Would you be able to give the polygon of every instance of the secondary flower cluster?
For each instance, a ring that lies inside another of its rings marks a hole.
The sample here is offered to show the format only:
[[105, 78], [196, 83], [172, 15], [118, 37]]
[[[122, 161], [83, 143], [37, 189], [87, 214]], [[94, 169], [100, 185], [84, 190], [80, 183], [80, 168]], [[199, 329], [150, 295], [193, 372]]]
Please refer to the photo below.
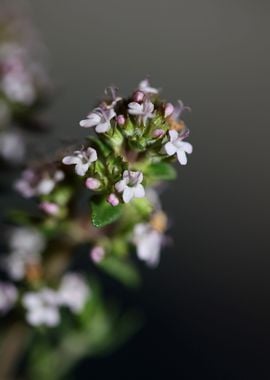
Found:
[[51, 91], [51, 85], [44, 66], [41, 63], [41, 53], [44, 47], [36, 37], [35, 33], [23, 17], [12, 10], [2, 5], [0, 7], [0, 158], [6, 162], [13, 164], [21, 163], [25, 155], [25, 140], [19, 128], [28, 120], [35, 115], [40, 106], [47, 102], [48, 96]]

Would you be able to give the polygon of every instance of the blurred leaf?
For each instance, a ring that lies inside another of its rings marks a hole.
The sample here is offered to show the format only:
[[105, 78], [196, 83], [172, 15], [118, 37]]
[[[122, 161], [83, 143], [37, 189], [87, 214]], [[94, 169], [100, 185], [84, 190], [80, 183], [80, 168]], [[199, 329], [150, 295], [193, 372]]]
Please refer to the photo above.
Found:
[[125, 261], [112, 256], [106, 258], [97, 265], [101, 268], [107, 273], [125, 285], [131, 287], [136, 287], [140, 285], [141, 279], [139, 274], [135, 266], [131, 262]]
[[49, 197], [49, 199], [56, 203], [60, 206], [65, 206], [69, 201], [72, 195], [73, 191], [71, 187], [65, 186], [61, 186], [53, 192]]
[[156, 180], [171, 180], [175, 179], [177, 175], [176, 171], [172, 165], [164, 162], [160, 162], [158, 163], [153, 163], [149, 165], [146, 169], [145, 174], [151, 177]]
[[95, 227], [100, 228], [105, 226], [115, 221], [121, 216], [122, 206], [123, 205], [119, 205], [115, 207], [111, 206], [104, 198], [105, 197], [99, 198], [101, 197], [93, 197], [91, 201], [92, 218], [92, 222]]
[[88, 139], [92, 144], [95, 147], [106, 157], [112, 152], [112, 147], [111, 149], [110, 145], [105, 142], [101, 140], [101, 138], [94, 136], [89, 136]]

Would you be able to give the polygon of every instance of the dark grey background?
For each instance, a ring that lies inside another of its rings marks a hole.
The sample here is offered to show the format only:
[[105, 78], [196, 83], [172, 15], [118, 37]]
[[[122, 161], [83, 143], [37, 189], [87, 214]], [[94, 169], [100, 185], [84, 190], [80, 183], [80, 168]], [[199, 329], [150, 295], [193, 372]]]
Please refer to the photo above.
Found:
[[53, 143], [64, 136], [79, 137], [86, 134], [77, 123], [87, 113], [108, 84], [115, 83], [125, 95], [146, 75], [150, 75], [154, 85], [162, 86], [164, 96], [175, 101], [180, 98], [194, 110], [187, 120], [191, 133], [190, 140], [194, 146], [194, 152], [187, 167], [179, 167], [179, 179], [164, 193], [164, 207], [169, 213], [173, 222], [171, 233], [175, 241], [174, 246], [164, 251], [160, 267], [156, 271], [144, 270], [145, 285], [139, 301], [148, 315], [148, 324], [141, 333], [119, 352], [107, 359], [86, 362], [78, 370], [78, 378], [125, 378], [139, 378], [148, 373], [148, 378], [215, 379], [270, 379], [270, 371], [268, 367], [270, 336], [270, 254], [268, 241], [269, 231], [269, 148], [270, 128], [269, 121], [270, 59], [269, 42], [270, 28], [269, 21], [270, 1], [240, 0], [231, 1], [209, 0], [126, 1], [70, 0], [30, 0], [30, 6], [34, 19], [51, 54], [52, 72], [60, 88], [50, 115], [55, 124]]

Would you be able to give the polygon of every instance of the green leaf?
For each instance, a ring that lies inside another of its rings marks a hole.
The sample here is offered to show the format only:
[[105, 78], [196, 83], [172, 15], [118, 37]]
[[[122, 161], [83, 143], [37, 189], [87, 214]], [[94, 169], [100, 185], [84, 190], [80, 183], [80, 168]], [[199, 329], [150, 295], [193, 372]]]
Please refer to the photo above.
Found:
[[157, 163], [153, 163], [148, 166], [145, 171], [145, 174], [152, 178], [152, 179], [159, 180], [171, 180], [175, 179], [177, 175], [176, 171], [172, 165], [164, 162], [161, 162]]
[[101, 153], [106, 157], [111, 154], [112, 150], [111, 146], [107, 143], [106, 142], [101, 140], [102, 139], [95, 136], [89, 136], [88, 139], [92, 144], [95, 147], [100, 150]]
[[132, 287], [136, 287], [140, 285], [141, 280], [137, 270], [135, 266], [131, 262], [122, 260], [112, 256], [109, 256], [100, 262], [98, 265], [108, 274], [124, 284], [124, 285]]
[[93, 197], [91, 201], [92, 218], [92, 222], [95, 227], [100, 228], [112, 223], [118, 219], [121, 216], [122, 206], [121, 204], [115, 207], [111, 206], [104, 198], [97, 197]]

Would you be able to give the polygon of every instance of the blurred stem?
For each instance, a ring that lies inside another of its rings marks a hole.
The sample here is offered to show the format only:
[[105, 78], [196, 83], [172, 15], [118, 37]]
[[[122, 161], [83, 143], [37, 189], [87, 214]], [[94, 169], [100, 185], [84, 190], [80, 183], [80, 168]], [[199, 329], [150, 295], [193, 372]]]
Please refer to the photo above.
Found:
[[0, 380], [10, 380], [15, 379], [15, 374], [18, 363], [23, 351], [24, 350], [29, 331], [26, 325], [20, 322], [16, 322], [10, 326], [4, 335], [1, 342], [0, 351]]

